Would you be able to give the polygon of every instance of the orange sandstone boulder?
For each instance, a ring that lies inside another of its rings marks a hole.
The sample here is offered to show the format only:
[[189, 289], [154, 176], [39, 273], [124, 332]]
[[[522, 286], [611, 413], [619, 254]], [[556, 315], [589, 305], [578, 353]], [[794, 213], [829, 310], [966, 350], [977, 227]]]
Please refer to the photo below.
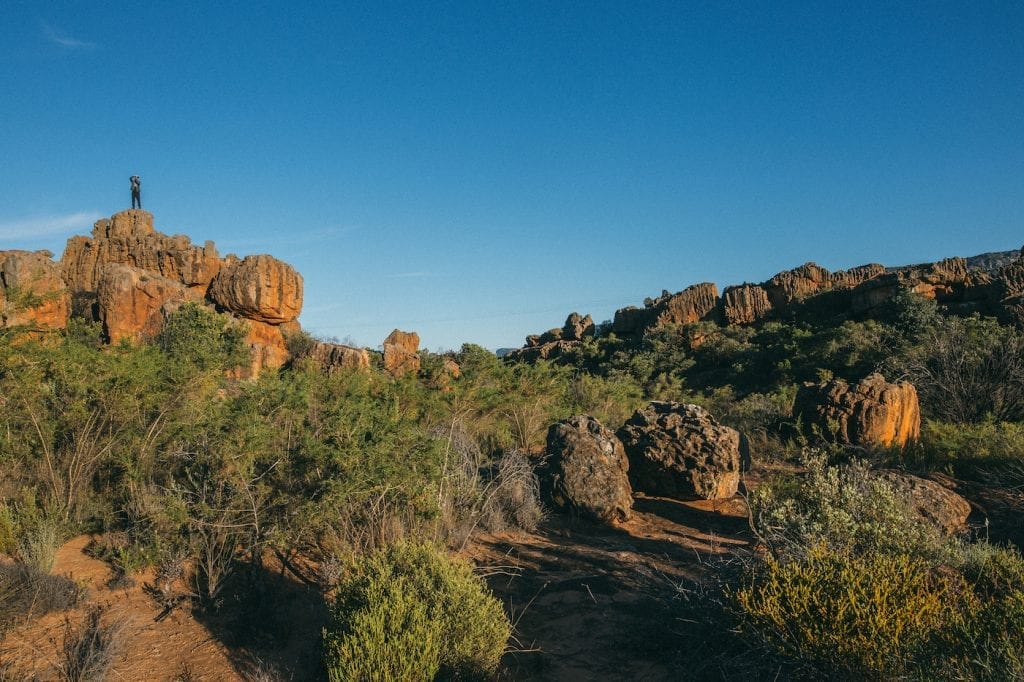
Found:
[[370, 365], [370, 359], [368, 351], [363, 348], [356, 348], [339, 344], [316, 342], [303, 352], [300, 357], [309, 358], [329, 374], [342, 370], [367, 370]]
[[17, 250], [0, 251], [0, 327], [22, 326], [32, 331], [42, 332], [63, 329], [67, 326], [71, 307], [70, 293], [61, 277], [59, 265], [53, 261], [51, 252], [43, 250], [34, 252]]
[[723, 316], [726, 324], [746, 324], [755, 322], [766, 317], [771, 310], [771, 304], [768, 298], [767, 292], [762, 286], [753, 284], [744, 284], [725, 288], [723, 295]]
[[628, 307], [616, 311], [613, 323], [613, 330], [617, 335], [628, 336], [638, 335], [649, 329], [673, 325], [684, 325], [716, 317], [718, 305], [718, 290], [715, 284], [707, 282], [691, 286], [673, 295], [666, 291], [656, 299], [646, 299], [644, 308]]
[[285, 341], [285, 332], [290, 331], [291, 325], [274, 325], [254, 320], [246, 320], [248, 330], [243, 340], [249, 349], [250, 363], [247, 368], [242, 368], [238, 374], [239, 378], [255, 378], [266, 369], [276, 369], [281, 367], [289, 360], [289, 355]]
[[919, 438], [921, 421], [917, 390], [908, 382], [888, 383], [881, 374], [873, 373], [854, 386], [840, 379], [819, 384], [805, 383], [798, 391], [794, 407], [794, 416], [800, 420], [805, 430], [846, 444], [880, 447], [903, 447]]
[[139, 268], [118, 264], [107, 264], [104, 268], [97, 286], [98, 314], [109, 342], [115, 344], [124, 339], [136, 341], [153, 339], [162, 329], [165, 305], [179, 303], [192, 298], [187, 287], [179, 282], [168, 279]]
[[418, 372], [420, 368], [420, 358], [418, 353], [419, 343], [419, 335], [415, 332], [405, 332], [395, 329], [383, 342], [383, 358], [385, 370], [393, 376], [398, 377], [410, 372]]
[[295, 320], [301, 311], [303, 295], [303, 281], [301, 275], [286, 263], [268, 255], [255, 255], [240, 260], [230, 256], [225, 259], [209, 290], [209, 297], [221, 308], [245, 318], [270, 324], [279, 324]]

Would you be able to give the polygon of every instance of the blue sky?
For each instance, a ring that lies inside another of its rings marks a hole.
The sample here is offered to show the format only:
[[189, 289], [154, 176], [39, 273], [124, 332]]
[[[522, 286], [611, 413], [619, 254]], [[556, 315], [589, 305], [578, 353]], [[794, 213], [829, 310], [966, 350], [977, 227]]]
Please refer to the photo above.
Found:
[[419, 331], [423, 346], [435, 351], [471, 342], [492, 348], [522, 345], [524, 335], [555, 327], [573, 310], [607, 320], [617, 308], [694, 283], [758, 281], [811, 259], [833, 270], [872, 261], [891, 265], [1021, 247], [1024, 235], [1024, 2], [745, 3], [647, 2], [213, 3], [7, 2], [0, 7], [0, 248], [48, 248], [59, 256], [69, 235], [87, 233], [93, 220], [129, 207], [128, 175], [143, 176], [143, 201], [161, 231], [214, 240], [222, 254], [269, 253], [292, 264], [305, 276], [304, 326], [314, 334], [376, 347], [393, 328]]

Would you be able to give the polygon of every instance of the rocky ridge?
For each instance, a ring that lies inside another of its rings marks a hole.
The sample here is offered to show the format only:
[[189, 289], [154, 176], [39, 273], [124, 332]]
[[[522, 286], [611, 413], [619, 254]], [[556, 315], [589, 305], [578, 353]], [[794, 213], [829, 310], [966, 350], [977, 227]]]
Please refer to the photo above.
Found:
[[[869, 315], [902, 290], [909, 290], [937, 302], [953, 312], [964, 314], [977, 312], [1007, 320], [1024, 320], [1024, 254], [1024, 250], [981, 254], [970, 258], [949, 258], [937, 262], [891, 268], [875, 263], [838, 271], [830, 271], [812, 262], [775, 275], [765, 282], [726, 286], [720, 296], [714, 283], [697, 284], [673, 294], [665, 290], [658, 298], [644, 300], [644, 307], [629, 306], [616, 311], [609, 331], [621, 338], [638, 338], [652, 330], [672, 325], [681, 326], [697, 322], [710, 322], [720, 325], [745, 325], [786, 315], [805, 302], [814, 302], [834, 314]], [[523, 347], [505, 355], [513, 360], [554, 359], [581, 344], [587, 336], [566, 333], [581, 316], [574, 312], [569, 317], [564, 328], [528, 336]]]

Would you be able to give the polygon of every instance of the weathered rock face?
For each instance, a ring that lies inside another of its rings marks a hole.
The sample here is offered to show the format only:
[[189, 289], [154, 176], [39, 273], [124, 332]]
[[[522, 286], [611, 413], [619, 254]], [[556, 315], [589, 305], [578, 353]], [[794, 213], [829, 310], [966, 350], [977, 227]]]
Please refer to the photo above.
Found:
[[794, 417], [798, 417], [808, 433], [817, 433], [842, 443], [870, 447], [903, 447], [919, 438], [921, 419], [917, 391], [909, 382], [888, 383], [881, 374], [875, 373], [853, 386], [840, 379], [820, 384], [805, 383], [798, 391], [794, 407]]
[[370, 365], [370, 359], [368, 351], [363, 348], [358, 348], [337, 344], [317, 342], [301, 355], [313, 360], [329, 374], [344, 370], [367, 370]]
[[70, 314], [71, 296], [60, 274], [60, 267], [52, 261], [52, 254], [46, 250], [33, 252], [17, 250], [0, 251], [0, 327], [24, 327], [30, 331], [43, 332], [66, 328]]
[[574, 311], [568, 316], [564, 325], [561, 331], [561, 339], [569, 341], [581, 341], [586, 338], [595, 336], [595, 325], [589, 313], [584, 318]]
[[108, 340], [115, 344], [125, 339], [133, 341], [151, 340], [159, 333], [164, 321], [163, 307], [169, 303], [179, 303], [189, 298], [189, 290], [181, 283], [148, 272], [139, 268], [118, 264], [108, 264], [104, 268], [97, 286], [97, 296], [99, 316]]
[[718, 293], [716, 284], [701, 282], [673, 295], [666, 291], [659, 298], [646, 300], [644, 308], [629, 307], [616, 311], [612, 331], [621, 336], [639, 335], [648, 329], [672, 325], [683, 325], [717, 317]]
[[295, 320], [301, 311], [303, 294], [303, 279], [290, 265], [268, 255], [256, 255], [239, 260], [230, 257], [226, 259], [210, 286], [209, 296], [218, 306], [242, 317], [270, 324], [279, 324]]
[[767, 292], [761, 285], [747, 284], [725, 288], [723, 295], [723, 316], [726, 323], [731, 325], [753, 323], [766, 317], [771, 310], [771, 304], [768, 298]]
[[395, 329], [383, 342], [383, 358], [385, 370], [396, 377], [412, 372], [418, 372], [421, 364], [418, 352], [419, 344], [419, 335], [415, 332], [405, 332]]
[[285, 333], [290, 332], [292, 327], [297, 327], [297, 323], [289, 323], [277, 325], [267, 323], [256, 320], [247, 320], [248, 331], [243, 341], [249, 347], [250, 362], [248, 368], [243, 368], [236, 374], [240, 378], [255, 378], [265, 370], [281, 368], [287, 361], [289, 356], [285, 340]]
[[221, 262], [213, 243], [208, 241], [203, 247], [192, 245], [189, 238], [182, 235], [168, 236], [153, 230], [153, 214], [137, 209], [117, 213], [112, 218], [97, 221], [91, 237], [78, 236], [70, 238], [61, 260], [64, 279], [73, 292], [95, 293], [105, 266], [111, 264], [128, 265], [183, 284], [203, 296], [220, 268]]
[[629, 473], [634, 489], [654, 494], [686, 499], [721, 499], [730, 497], [737, 492], [741, 466], [741, 436], [736, 430], [719, 424], [707, 411], [699, 406], [669, 402], [653, 402], [632, 416], [618, 433], [629, 459]]
[[793, 301], [814, 295], [827, 288], [829, 280], [829, 271], [811, 261], [797, 268], [777, 274], [764, 284], [768, 298], [773, 308], [784, 308]]
[[622, 444], [616, 435], [591, 416], [576, 416], [550, 426], [547, 437], [547, 463], [542, 485], [546, 495], [555, 506], [572, 509], [602, 522], [611, 523], [629, 520], [633, 499], [628, 474], [629, 464]]
[[954, 535], [964, 532], [967, 528], [967, 521], [971, 511], [970, 503], [960, 495], [936, 481], [912, 475], [905, 472], [891, 470], [884, 472], [884, 477], [894, 484], [899, 491], [907, 496], [912, 509], [921, 519], [934, 525], [946, 535]]

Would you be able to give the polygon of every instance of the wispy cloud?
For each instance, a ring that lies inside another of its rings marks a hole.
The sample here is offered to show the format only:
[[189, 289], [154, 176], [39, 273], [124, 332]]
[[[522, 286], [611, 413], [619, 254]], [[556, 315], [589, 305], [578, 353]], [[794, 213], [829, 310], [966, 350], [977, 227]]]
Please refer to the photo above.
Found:
[[84, 211], [66, 215], [29, 218], [4, 222], [0, 222], [0, 240], [10, 240], [67, 235], [78, 232], [88, 231], [101, 216], [98, 212]]
[[95, 43], [78, 39], [67, 34], [57, 29], [46, 22], [42, 22], [42, 29], [45, 36], [53, 43], [69, 50], [92, 49], [96, 47]]

